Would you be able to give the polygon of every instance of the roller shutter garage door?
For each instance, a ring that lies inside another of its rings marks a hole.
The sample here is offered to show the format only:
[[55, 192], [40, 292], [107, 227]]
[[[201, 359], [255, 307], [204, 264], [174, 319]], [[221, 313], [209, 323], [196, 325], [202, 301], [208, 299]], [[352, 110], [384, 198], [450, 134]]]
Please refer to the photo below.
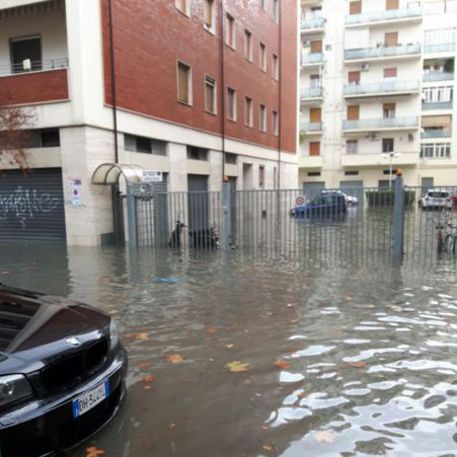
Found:
[[34, 169], [28, 175], [24, 175], [19, 171], [6, 171], [0, 174], [0, 241], [29, 240], [56, 241], [64, 241], [66, 236], [65, 223], [64, 201], [61, 169]]

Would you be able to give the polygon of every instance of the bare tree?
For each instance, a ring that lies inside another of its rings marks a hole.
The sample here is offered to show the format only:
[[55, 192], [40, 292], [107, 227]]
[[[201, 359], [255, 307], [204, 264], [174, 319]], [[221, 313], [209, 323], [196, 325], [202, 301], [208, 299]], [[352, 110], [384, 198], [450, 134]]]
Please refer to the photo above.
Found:
[[2, 164], [8, 163], [9, 165], [20, 169], [25, 173], [29, 170], [26, 154], [24, 149], [26, 148], [30, 138], [30, 129], [35, 122], [36, 116], [33, 109], [15, 106], [11, 102], [11, 97], [7, 94], [0, 94], [0, 171], [2, 171]]

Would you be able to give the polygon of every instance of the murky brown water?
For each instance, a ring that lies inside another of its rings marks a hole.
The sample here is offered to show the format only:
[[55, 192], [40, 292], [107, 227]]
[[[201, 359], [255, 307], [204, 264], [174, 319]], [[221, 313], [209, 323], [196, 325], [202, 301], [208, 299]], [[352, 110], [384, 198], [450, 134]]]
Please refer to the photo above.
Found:
[[[116, 249], [72, 249], [32, 246], [0, 246], [1, 270], [0, 281], [83, 300], [111, 313], [119, 321], [130, 356], [128, 398], [121, 412], [111, 424], [84, 446], [72, 452], [71, 457], [83, 457], [88, 444], [105, 450], [104, 457], [247, 457], [268, 456], [301, 457], [366, 456], [370, 455], [446, 457], [457, 455], [457, 287], [454, 275], [442, 271], [420, 272], [393, 269], [380, 265], [304, 267], [296, 263], [264, 262], [215, 254], [191, 257], [168, 254], [153, 255], [148, 249], [135, 254]], [[230, 373], [225, 365], [234, 360], [250, 364], [246, 373]], [[171, 354], [179, 354], [184, 361], [174, 365], [165, 359]], [[160, 283], [156, 278], [175, 278], [177, 283]], [[144, 383], [144, 376], [155, 375], [154, 382]]]

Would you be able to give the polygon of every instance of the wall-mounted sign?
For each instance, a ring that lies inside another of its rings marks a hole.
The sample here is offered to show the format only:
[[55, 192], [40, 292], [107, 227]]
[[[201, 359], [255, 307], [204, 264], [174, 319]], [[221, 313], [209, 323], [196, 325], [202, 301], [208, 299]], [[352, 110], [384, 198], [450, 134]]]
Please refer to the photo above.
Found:
[[72, 206], [80, 206], [81, 204], [81, 179], [79, 178], [71, 178], [70, 181], [71, 197], [70, 201]]
[[161, 182], [163, 181], [163, 175], [162, 171], [150, 170], [143, 170], [142, 173], [142, 181], [146, 183]]

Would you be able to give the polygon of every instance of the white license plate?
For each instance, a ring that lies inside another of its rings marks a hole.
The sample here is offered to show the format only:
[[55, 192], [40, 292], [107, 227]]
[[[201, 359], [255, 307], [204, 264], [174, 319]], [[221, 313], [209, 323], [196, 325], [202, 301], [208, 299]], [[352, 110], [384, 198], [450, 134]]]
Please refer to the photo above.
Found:
[[106, 380], [104, 383], [89, 391], [83, 394], [74, 400], [72, 405], [73, 407], [73, 417], [77, 418], [89, 411], [102, 402], [110, 395], [110, 387], [109, 380]]

